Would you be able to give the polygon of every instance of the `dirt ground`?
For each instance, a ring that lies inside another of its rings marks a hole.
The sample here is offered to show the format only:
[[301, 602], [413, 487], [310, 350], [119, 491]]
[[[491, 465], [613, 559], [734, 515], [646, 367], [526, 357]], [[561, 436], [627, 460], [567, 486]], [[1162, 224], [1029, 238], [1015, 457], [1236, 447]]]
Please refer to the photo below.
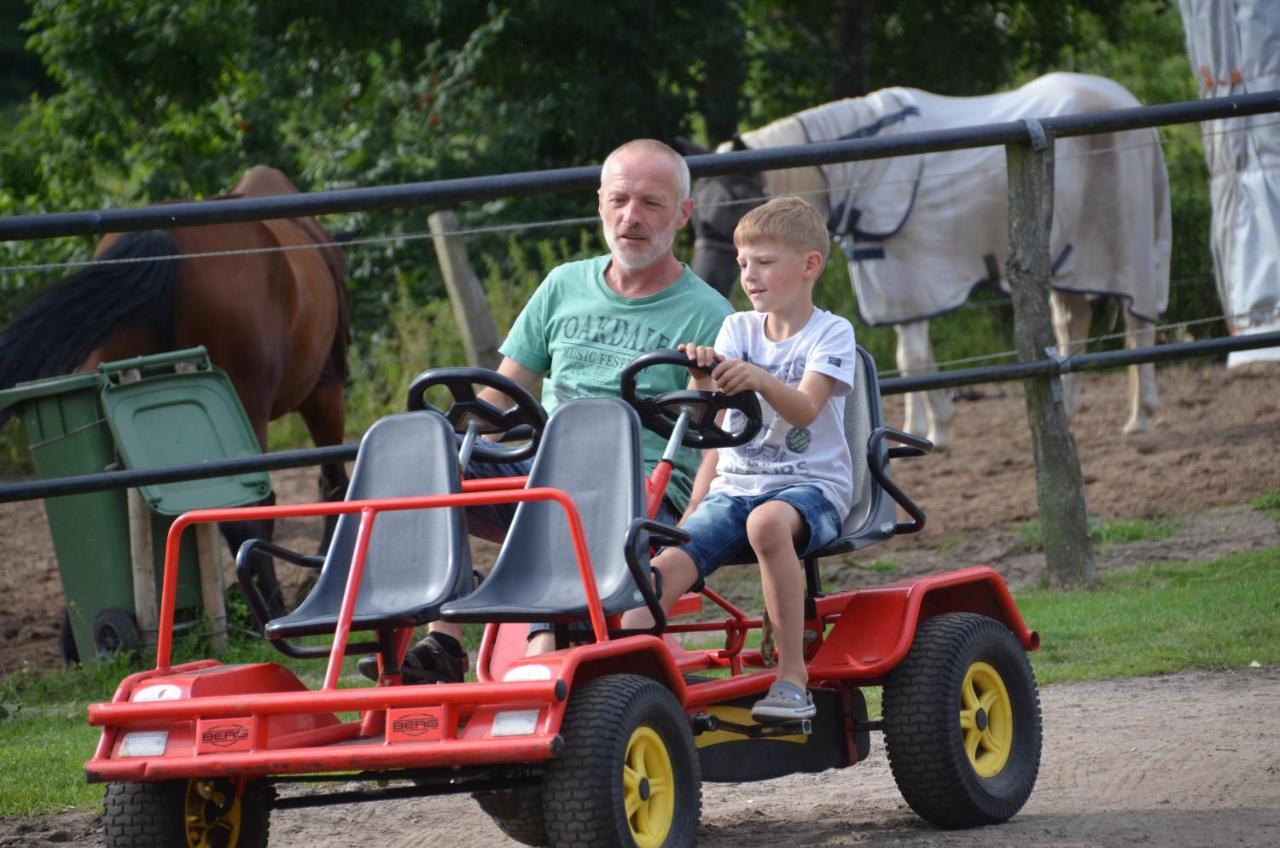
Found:
[[[1045, 741], [1037, 786], [1021, 813], [1005, 824], [968, 831], [940, 831], [917, 818], [899, 797], [878, 737], [873, 737], [871, 758], [851, 768], [748, 784], [705, 784], [703, 790], [703, 819], [698, 841], [705, 848], [771, 848], [778, 845], [953, 846], [979, 848], [1082, 848], [1086, 846], [1152, 845], [1173, 848], [1212, 846], [1274, 846], [1280, 843], [1280, 710], [1280, 667], [1049, 686], [1042, 691]], [[393, 848], [445, 844], [484, 848], [513, 845], [466, 795], [277, 811], [271, 815], [272, 844]], [[98, 817], [73, 811], [40, 819], [0, 819], [0, 848], [90, 848], [100, 843]]]
[[[1078, 846], [1147, 842], [1164, 845], [1280, 845], [1280, 667], [1047, 687], [1043, 692], [1046, 748], [1040, 782], [1024, 812], [1006, 826], [969, 833], [945, 833], [925, 827], [901, 802], [876, 740], [871, 761], [848, 771], [740, 786], [708, 785], [704, 791], [703, 845], [849, 844]], [[1086, 377], [1081, 412], [1073, 422], [1091, 514], [1109, 520], [1167, 516], [1176, 529], [1167, 539], [1115, 545], [1096, 553], [1100, 570], [1122, 568], [1153, 560], [1199, 560], [1280, 543], [1277, 521], [1248, 505], [1257, 496], [1280, 489], [1280, 368], [1262, 364], [1227, 371], [1219, 362], [1160, 369], [1161, 404], [1151, 434], [1123, 437], [1127, 400], [1124, 374]], [[959, 398], [951, 452], [894, 464], [895, 479], [925, 508], [929, 524], [920, 535], [900, 538], [823, 571], [829, 588], [855, 586], [984, 562], [1000, 570], [1015, 587], [1042, 576], [1043, 554], [1027, 550], [1021, 526], [1036, 515], [1032, 457], [1021, 390], [1013, 385], [979, 387]], [[27, 665], [45, 669], [59, 666], [56, 640], [63, 599], [40, 503], [0, 504], [0, 678]], [[408, 845], [438, 835], [471, 846], [510, 844], [469, 801], [434, 799], [277, 813], [272, 819], [277, 843]], [[38, 821], [0, 821], [0, 845], [96, 845], [97, 821], [86, 813], [70, 812]], [[273, 475], [282, 503], [309, 500], [313, 489], [310, 469]], [[277, 535], [285, 544], [313, 548], [314, 527], [294, 525]], [[901, 399], [886, 401], [888, 423], [900, 425]]]

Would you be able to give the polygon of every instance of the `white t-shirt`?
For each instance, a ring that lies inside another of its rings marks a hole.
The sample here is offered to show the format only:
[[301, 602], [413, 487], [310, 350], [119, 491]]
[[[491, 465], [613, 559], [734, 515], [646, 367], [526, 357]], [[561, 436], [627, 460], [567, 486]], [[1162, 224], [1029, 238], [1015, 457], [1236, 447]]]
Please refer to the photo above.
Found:
[[[769, 341], [764, 332], [765, 313], [737, 312], [724, 319], [714, 349], [724, 357], [744, 360], [761, 368], [791, 387], [798, 387], [806, 371], [816, 371], [837, 381], [827, 402], [809, 427], [793, 427], [760, 397], [764, 426], [751, 442], [735, 448], [720, 448], [716, 476], [709, 491], [735, 495], [756, 495], [800, 484], [817, 485], [843, 518], [852, 506], [852, 462], [843, 427], [845, 398], [853, 387], [856, 350], [853, 328], [847, 320], [816, 307], [802, 330], [780, 342]], [[737, 410], [730, 410], [724, 427], [731, 430], [741, 426]]]

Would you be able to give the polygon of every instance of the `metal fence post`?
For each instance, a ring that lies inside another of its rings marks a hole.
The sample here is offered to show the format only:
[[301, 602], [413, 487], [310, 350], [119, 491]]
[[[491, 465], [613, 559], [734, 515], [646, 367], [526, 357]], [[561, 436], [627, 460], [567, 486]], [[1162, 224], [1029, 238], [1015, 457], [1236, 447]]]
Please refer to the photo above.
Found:
[[[1007, 267], [1014, 317], [1015, 344], [1020, 361], [1040, 360], [1054, 344], [1049, 306], [1051, 268], [1050, 249], [1054, 180], [1053, 140], [1036, 121], [1027, 121], [1032, 145], [1012, 144], [1005, 146], [1008, 170], [1010, 254]], [[1035, 463], [1037, 501], [1040, 513], [1048, 581], [1056, 585], [1094, 584], [1097, 580], [1095, 561], [1089, 538], [1083, 484], [1076, 447], [1063, 404], [1060, 377], [1034, 377], [1023, 381]]]

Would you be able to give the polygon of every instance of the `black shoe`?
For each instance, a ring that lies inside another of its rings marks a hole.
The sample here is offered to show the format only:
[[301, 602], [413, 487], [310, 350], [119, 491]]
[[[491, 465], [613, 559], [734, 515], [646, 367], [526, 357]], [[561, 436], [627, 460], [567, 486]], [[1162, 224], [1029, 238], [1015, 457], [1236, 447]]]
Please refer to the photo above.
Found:
[[[462, 651], [455, 652], [441, 644], [434, 635], [429, 635], [406, 652], [402, 665], [402, 680], [404, 684], [462, 683], [470, 664], [467, 655]], [[368, 655], [358, 660], [357, 667], [362, 675], [374, 681], [378, 680], [378, 661], [376, 655]]]

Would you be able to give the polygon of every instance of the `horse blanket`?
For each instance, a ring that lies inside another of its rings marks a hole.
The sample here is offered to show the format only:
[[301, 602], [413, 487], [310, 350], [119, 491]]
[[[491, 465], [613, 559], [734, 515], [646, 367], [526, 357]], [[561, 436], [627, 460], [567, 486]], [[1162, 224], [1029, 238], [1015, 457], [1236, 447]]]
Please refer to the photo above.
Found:
[[[872, 325], [895, 324], [925, 319], [960, 307], [978, 283], [1005, 286], [1003, 268], [1008, 255], [1007, 184], [1004, 147], [997, 146], [775, 171], [765, 174], [767, 195], [803, 194], [828, 215], [829, 226], [845, 250], [862, 318]], [[1171, 235], [1166, 167], [1154, 129], [1059, 139], [1055, 146], [1055, 198], [1051, 246], [1055, 289], [1121, 297], [1135, 315], [1152, 321], [1166, 309]], [[1137, 106], [1136, 98], [1115, 82], [1094, 76], [1059, 73], [1043, 76], [1014, 91], [978, 97], [947, 97], [901, 86], [812, 108], [740, 136], [749, 149], [897, 134]]]
[[[1202, 138], [1209, 171], [1212, 211], [1211, 242], [1219, 294], [1233, 332], [1256, 332], [1280, 330], [1280, 211], [1280, 121], [1274, 113], [1202, 122]], [[1203, 99], [1272, 90], [1280, 86], [1280, 5], [1271, 0], [1180, 0], [1189, 57], [1199, 79]], [[1260, 358], [1280, 359], [1280, 348], [1265, 352], [1232, 353], [1229, 364]]]

